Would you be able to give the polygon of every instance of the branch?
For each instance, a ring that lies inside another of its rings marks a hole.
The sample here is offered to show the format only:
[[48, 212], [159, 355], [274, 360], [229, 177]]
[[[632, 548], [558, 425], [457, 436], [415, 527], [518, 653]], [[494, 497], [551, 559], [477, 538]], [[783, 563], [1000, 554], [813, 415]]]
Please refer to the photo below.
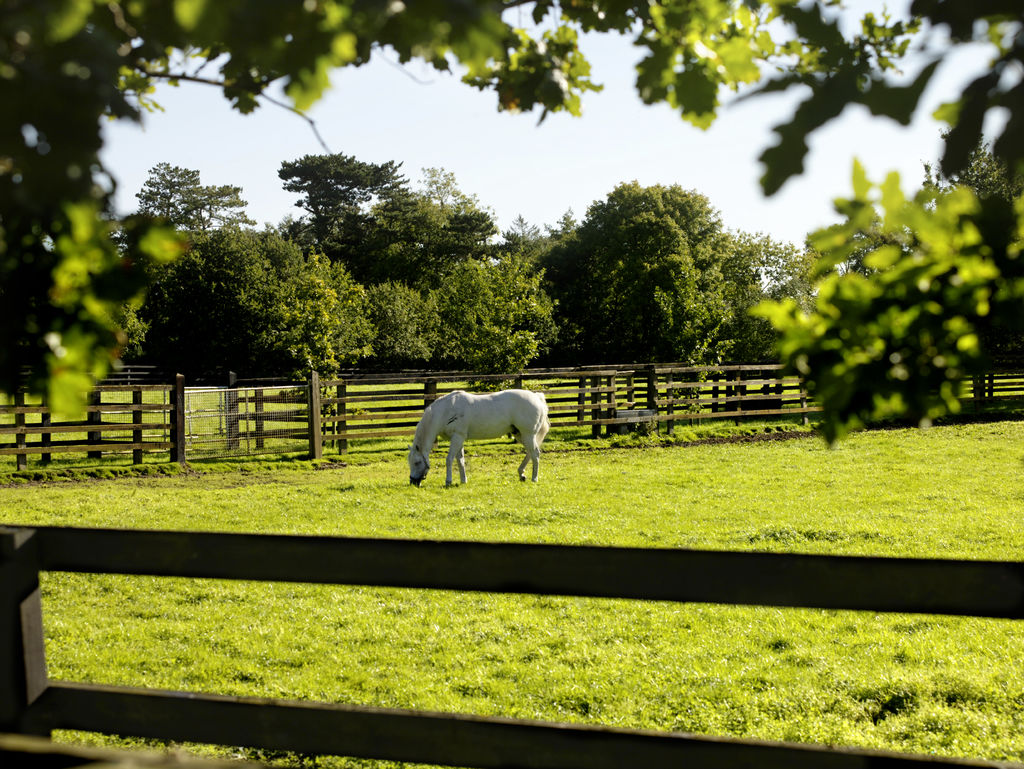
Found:
[[[222, 89], [229, 85], [226, 81], [181, 73], [174, 73], [154, 71], [144, 68], [138, 68], [141, 73], [147, 77], [172, 81], [183, 81], [203, 85], [216, 86]], [[273, 105], [291, 112], [301, 118], [307, 123], [318, 142], [327, 154], [333, 154], [320, 133], [315, 121], [303, 112], [295, 107], [272, 97], [261, 91], [255, 96]]]
[[314, 120], [303, 112], [293, 106], [275, 99], [263, 93], [259, 93], [258, 97], [263, 99], [274, 105], [289, 111], [303, 119], [307, 123], [315, 137], [327, 155], [334, 154], [323, 139]]

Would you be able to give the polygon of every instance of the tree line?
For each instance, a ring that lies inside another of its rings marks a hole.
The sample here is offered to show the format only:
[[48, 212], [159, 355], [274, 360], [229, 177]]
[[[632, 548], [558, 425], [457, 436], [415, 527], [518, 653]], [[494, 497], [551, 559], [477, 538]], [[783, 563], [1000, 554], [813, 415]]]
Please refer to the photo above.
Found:
[[[81, 408], [83, 392], [114, 363], [125, 340], [123, 311], [184, 248], [181, 235], [151, 216], [116, 220], [112, 202], [116, 184], [101, 159], [105, 119], [141, 121], [157, 83], [201, 82], [218, 89], [240, 114], [251, 113], [281, 88], [287, 105], [302, 114], [322, 96], [336, 67], [357, 67], [384, 50], [404, 63], [415, 59], [444, 72], [458, 67], [467, 86], [493, 94], [499, 110], [580, 113], [584, 96], [597, 88], [584, 47], [590, 37], [627, 35], [636, 46], [635, 91], [646, 104], [665, 103], [696, 127], [711, 126], [729, 89], [748, 99], [786, 92], [796, 95], [795, 108], [774, 128], [775, 140], [761, 152], [763, 191], [770, 196], [804, 167], [811, 137], [853, 104], [907, 126], [943, 69], [960, 66], [964, 86], [931, 114], [946, 127], [938, 169], [948, 179], [966, 173], [974, 147], [988, 135], [993, 156], [1015, 172], [1024, 171], [1024, 41], [1020, 0], [913, 0], [903, 14], [847, 9], [832, 0], [742, 0], [630, 2], [542, 0], [525, 9], [519, 0], [481, 0], [375, 5], [346, 0], [274, 4], [251, 0], [206, 3], [147, 0], [7, 0], [0, 15], [0, 102], [16, 107], [0, 112], [0, 392], [44, 392], [57, 410]], [[904, 194], [897, 174], [876, 183], [857, 167], [850, 196], [835, 202], [844, 222], [810, 241], [822, 257], [813, 305], [807, 312], [793, 296], [762, 310], [781, 336], [780, 354], [822, 404], [825, 435], [830, 441], [865, 419], [898, 414], [924, 421], [958, 408], [957, 390], [967, 378], [985, 371], [993, 358], [985, 336], [1024, 332], [1024, 201], [981, 195], [968, 186]], [[695, 310], [663, 294], [665, 276], [695, 275], [707, 264], [699, 251], [663, 260], [642, 274], [653, 300], [647, 307], [672, 332], [656, 336], [670, 347], [686, 343], [688, 333], [679, 316]], [[605, 352], [590, 317], [569, 318], [551, 269], [542, 276], [558, 337], [537, 348], [568, 357], [583, 349]], [[727, 329], [740, 315], [706, 307], [693, 315], [707, 345], [696, 358], [734, 342]], [[460, 220], [443, 229], [446, 237], [466, 236], [474, 221]], [[387, 230], [383, 242], [401, 256], [408, 239]], [[860, 249], [865, 271], [835, 269]], [[581, 241], [599, 226], [588, 213], [576, 234]], [[196, 210], [208, 232], [221, 227], [220, 220]], [[967, 62], [950, 54], [969, 49], [987, 54]], [[324, 220], [311, 210], [306, 223], [313, 235]], [[471, 257], [483, 272], [501, 259]], [[512, 10], [527, 12], [534, 24], [525, 30]], [[380, 202], [371, 197], [354, 208], [371, 213]], [[671, 238], [648, 244], [656, 255]], [[633, 236], [645, 238], [652, 230], [638, 225]], [[620, 265], [600, 277], [607, 287]], [[648, 333], [637, 352], [654, 343]], [[577, 281], [575, 292], [595, 288]]]
[[749, 310], [763, 300], [789, 298], [807, 307], [810, 303], [812, 252], [765, 236], [729, 231], [705, 195], [679, 187], [621, 183], [577, 221], [571, 211], [543, 230], [520, 217], [500, 233], [493, 212], [460, 189], [452, 172], [428, 167], [414, 185], [396, 162], [370, 163], [342, 154], [326, 154], [282, 162], [278, 175], [285, 190], [295, 193], [302, 214], [256, 230], [247, 215], [240, 187], [202, 185], [198, 171], [162, 163], [153, 168], [138, 195], [138, 214], [176, 228], [188, 241], [184, 254], [170, 263], [151, 266], [146, 300], [124, 310], [125, 359], [203, 375], [231, 369], [252, 376], [301, 372], [314, 367], [326, 375], [353, 365], [378, 369], [463, 368], [483, 372], [516, 371], [530, 364], [566, 365], [599, 362], [675, 361], [696, 364], [773, 359], [774, 332], [767, 320], [750, 316]]

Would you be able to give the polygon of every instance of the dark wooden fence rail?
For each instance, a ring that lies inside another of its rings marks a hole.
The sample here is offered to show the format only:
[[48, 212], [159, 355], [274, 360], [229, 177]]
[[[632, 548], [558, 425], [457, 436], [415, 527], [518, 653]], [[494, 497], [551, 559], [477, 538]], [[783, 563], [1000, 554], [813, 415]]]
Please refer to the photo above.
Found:
[[997, 766], [988, 762], [625, 729], [336, 704], [279, 701], [52, 681], [46, 676], [39, 572], [54, 571], [300, 582], [778, 606], [1024, 618], [1024, 563], [855, 557], [439, 541], [422, 541], [26, 527], [0, 529], [0, 731], [45, 735], [58, 728], [144, 737], [471, 767], [524, 767], [539, 769], [657, 767], [863, 768], [937, 765]]

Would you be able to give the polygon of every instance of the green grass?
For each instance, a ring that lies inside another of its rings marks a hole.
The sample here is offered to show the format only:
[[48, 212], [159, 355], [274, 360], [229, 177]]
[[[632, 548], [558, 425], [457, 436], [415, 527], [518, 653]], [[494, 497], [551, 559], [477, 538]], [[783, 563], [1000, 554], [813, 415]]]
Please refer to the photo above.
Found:
[[[871, 747], [1002, 760], [1024, 760], [1024, 636], [1020, 623], [980, 619], [383, 589], [52, 574], [44, 582], [48, 663], [53, 678], [245, 695], [358, 703]], [[832, 451], [816, 440], [625, 449], [579, 439], [553, 443], [541, 461], [541, 484], [521, 484], [514, 475], [519, 459], [507, 443], [469, 444], [469, 485], [443, 489], [443, 452], [435, 453], [432, 472], [421, 488], [409, 487], [404, 454], [386, 449], [343, 458], [347, 465], [316, 469], [308, 462], [209, 465], [202, 474], [0, 486], [0, 522], [9, 523], [565, 543], [1016, 560], [1022, 551], [1024, 424], [1009, 422], [859, 433]], [[323, 766], [389, 766], [350, 759], [329, 759]], [[110, 743], [110, 739], [77, 734], [63, 738]]]

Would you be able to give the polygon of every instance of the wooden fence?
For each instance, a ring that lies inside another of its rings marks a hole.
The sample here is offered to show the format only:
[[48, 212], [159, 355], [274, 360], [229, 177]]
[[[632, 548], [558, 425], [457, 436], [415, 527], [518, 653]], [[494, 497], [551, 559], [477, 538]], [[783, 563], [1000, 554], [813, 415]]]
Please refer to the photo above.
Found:
[[[261, 385], [234, 381], [224, 388], [186, 388], [180, 374], [173, 384], [125, 384], [96, 387], [84, 419], [57, 423], [43, 402], [28, 402], [21, 392], [0, 409], [0, 456], [14, 456], [18, 469], [25, 469], [28, 455], [37, 455], [45, 462], [56, 452], [80, 452], [97, 459], [104, 453], [132, 453], [133, 462], [139, 463], [146, 452], [166, 452], [171, 461], [265, 453], [303, 452], [320, 459], [325, 447], [346, 453], [352, 441], [404, 438], [412, 434], [426, 406], [453, 389], [510, 386], [526, 387], [545, 393], [553, 428], [589, 428], [592, 435], [636, 429], [672, 431], [675, 426], [714, 419], [807, 420], [821, 408], [810, 400], [800, 378], [786, 375], [778, 364], [697, 367], [658, 365], [525, 370], [514, 374], [482, 375], [466, 372], [348, 376], [323, 382], [314, 371], [306, 381]], [[996, 372], [974, 378], [967, 401], [974, 410], [988, 409], [1004, 399], [1024, 400], [1024, 373]]]
[[674, 426], [708, 419], [797, 418], [805, 421], [821, 408], [809, 401], [799, 377], [785, 375], [777, 364], [704, 367], [657, 365], [560, 369], [530, 369], [516, 374], [480, 375], [464, 372], [413, 376], [405, 375], [357, 376], [322, 382], [321, 405], [323, 443], [336, 445], [339, 451], [346, 451], [350, 440], [411, 436], [425, 407], [448, 392], [469, 386], [493, 387], [497, 385], [524, 387], [545, 393], [552, 427], [590, 427], [593, 436], [643, 426], [647, 429], [671, 431]]
[[[353, 376], [321, 383], [321, 441], [345, 453], [350, 440], [411, 436], [425, 407], [447, 392], [472, 385], [525, 387], [545, 393], [552, 427], [590, 427], [592, 436], [638, 428], [670, 432], [677, 425], [716, 419], [745, 420], [795, 419], [807, 424], [810, 415], [822, 410], [808, 396], [800, 377], [785, 374], [780, 364], [704, 366], [657, 365], [553, 369], [531, 369], [512, 375], [476, 375], [464, 372], [428, 375]], [[1024, 400], [1024, 373], [1002, 371], [975, 377], [965, 403], [976, 411], [987, 409], [1002, 400]]]
[[48, 462], [55, 453], [80, 453], [97, 460], [105, 453], [131, 454], [133, 464], [142, 463], [144, 453], [157, 451], [169, 453], [171, 461], [183, 461], [185, 436], [183, 421], [183, 378], [179, 374], [174, 384], [120, 384], [98, 385], [89, 392], [87, 405], [78, 418], [58, 421], [43, 398], [27, 398], [24, 392], [16, 392], [8, 403], [0, 403], [0, 456], [14, 456], [17, 469], [26, 469], [28, 454], [39, 455], [43, 462]]
[[937, 766], [1008, 766], [1004, 764], [802, 744], [775, 743], [687, 734], [325, 703], [284, 701], [55, 681], [47, 678], [39, 572], [52, 571], [318, 583], [855, 610], [1024, 618], [1024, 563], [545, 545], [24, 527], [0, 529], [0, 732], [46, 735], [57, 728], [141, 737], [471, 767], [545, 769], [610, 769], [694, 766], [717, 768], [854, 769]]

